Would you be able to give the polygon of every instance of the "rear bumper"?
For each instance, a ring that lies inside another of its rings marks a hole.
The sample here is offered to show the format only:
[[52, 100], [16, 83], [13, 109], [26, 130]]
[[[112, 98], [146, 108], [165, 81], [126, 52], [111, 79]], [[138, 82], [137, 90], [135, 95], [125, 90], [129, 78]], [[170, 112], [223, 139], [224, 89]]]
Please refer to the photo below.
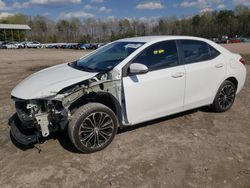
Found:
[[11, 128], [10, 132], [12, 137], [19, 143], [26, 146], [37, 144], [40, 137], [40, 135], [38, 131], [28, 131], [23, 129], [22, 124], [17, 115], [18, 114], [14, 114], [9, 120], [9, 124]]

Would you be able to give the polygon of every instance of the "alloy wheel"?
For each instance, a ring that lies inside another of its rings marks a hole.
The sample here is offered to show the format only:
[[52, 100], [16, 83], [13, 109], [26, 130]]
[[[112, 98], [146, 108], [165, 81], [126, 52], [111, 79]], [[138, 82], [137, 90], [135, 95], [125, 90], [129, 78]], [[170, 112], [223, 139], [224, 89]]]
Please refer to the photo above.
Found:
[[235, 88], [231, 85], [228, 85], [224, 86], [221, 90], [218, 100], [220, 106], [223, 110], [227, 109], [232, 106], [233, 103], [235, 98]]
[[82, 144], [86, 147], [94, 149], [101, 147], [109, 141], [112, 136], [112, 134], [114, 130], [114, 123], [110, 115], [104, 112], [95, 112], [90, 114], [87, 118], [85, 118], [80, 127], [79, 132], [80, 140]]

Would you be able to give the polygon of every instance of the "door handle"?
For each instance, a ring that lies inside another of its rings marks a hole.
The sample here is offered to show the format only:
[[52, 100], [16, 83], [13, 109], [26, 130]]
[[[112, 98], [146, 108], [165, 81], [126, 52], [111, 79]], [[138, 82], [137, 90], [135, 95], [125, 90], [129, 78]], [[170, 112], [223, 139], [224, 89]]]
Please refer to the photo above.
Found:
[[220, 64], [215, 65], [216, 68], [222, 68], [224, 66], [221, 62]]
[[174, 78], [179, 78], [184, 76], [184, 73], [183, 72], [179, 72], [174, 74], [171, 76]]

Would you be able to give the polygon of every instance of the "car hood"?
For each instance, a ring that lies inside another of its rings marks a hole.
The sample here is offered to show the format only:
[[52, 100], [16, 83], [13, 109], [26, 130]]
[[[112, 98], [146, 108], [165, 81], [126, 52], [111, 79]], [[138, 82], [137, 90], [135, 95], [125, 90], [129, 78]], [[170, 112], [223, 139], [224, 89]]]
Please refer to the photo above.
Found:
[[61, 90], [64, 88], [74, 84], [91, 78], [98, 74], [96, 73], [86, 72], [72, 68], [67, 64], [63, 64], [55, 66], [40, 71], [31, 75], [24, 80], [20, 83], [12, 90], [11, 95], [14, 97], [21, 99], [27, 99], [25, 100], [33, 99], [49, 97], [55, 95]]

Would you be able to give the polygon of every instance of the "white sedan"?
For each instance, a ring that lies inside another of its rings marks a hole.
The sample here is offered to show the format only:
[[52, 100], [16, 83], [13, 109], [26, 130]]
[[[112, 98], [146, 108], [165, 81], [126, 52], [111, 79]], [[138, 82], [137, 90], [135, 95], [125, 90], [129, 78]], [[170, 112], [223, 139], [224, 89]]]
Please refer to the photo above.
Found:
[[4, 45], [7, 49], [18, 49], [19, 48], [18, 44], [14, 42], [11, 42]]
[[41, 43], [34, 41], [32, 42], [27, 42], [26, 45], [27, 48], [42, 48], [42, 47]]
[[105, 46], [76, 61], [51, 67], [36, 73], [27, 78], [14, 88], [11, 94], [16, 106], [17, 114], [11, 124], [11, 134], [19, 142], [27, 145], [37, 143], [55, 132], [67, 130], [71, 141], [79, 151], [87, 153], [99, 151], [109, 145], [113, 139], [119, 127], [129, 126], [203, 106], [209, 106], [216, 112], [224, 112], [230, 109], [234, 102], [237, 93], [241, 91], [245, 83], [246, 75], [245, 61], [240, 55], [232, 53], [213, 42], [202, 38], [178, 36], [153, 36], [149, 37], [129, 38], [116, 41]]

